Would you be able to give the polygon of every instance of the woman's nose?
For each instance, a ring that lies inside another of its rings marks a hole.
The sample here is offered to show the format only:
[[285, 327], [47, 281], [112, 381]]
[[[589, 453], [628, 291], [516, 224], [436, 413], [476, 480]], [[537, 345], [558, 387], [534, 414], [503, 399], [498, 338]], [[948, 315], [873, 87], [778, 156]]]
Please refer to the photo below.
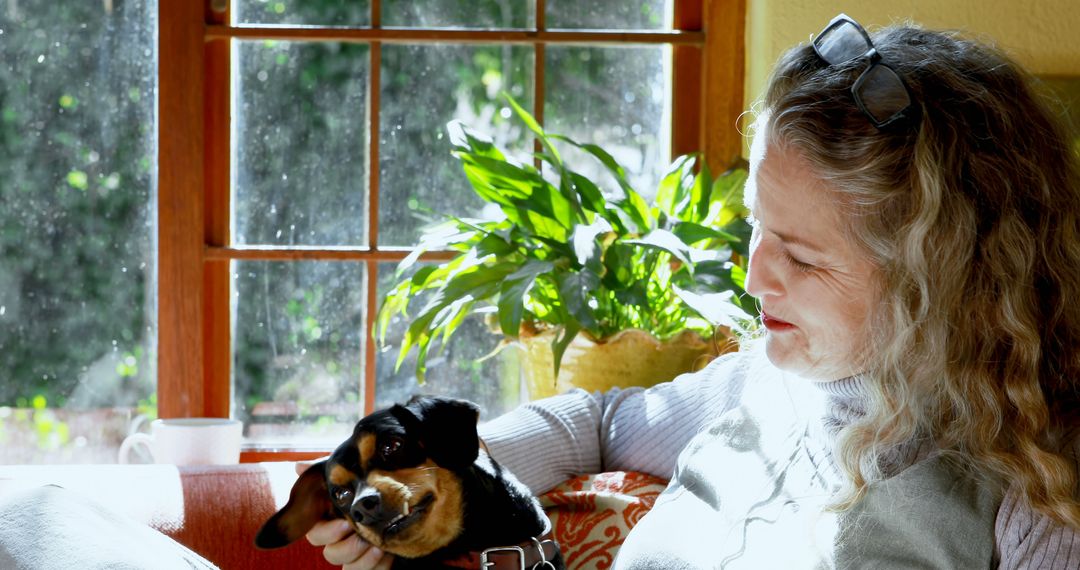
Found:
[[744, 285], [747, 293], [756, 298], [761, 299], [767, 296], [775, 296], [783, 293], [782, 283], [775, 270], [775, 254], [771, 254], [767, 246], [762, 247], [759, 241], [751, 250]]

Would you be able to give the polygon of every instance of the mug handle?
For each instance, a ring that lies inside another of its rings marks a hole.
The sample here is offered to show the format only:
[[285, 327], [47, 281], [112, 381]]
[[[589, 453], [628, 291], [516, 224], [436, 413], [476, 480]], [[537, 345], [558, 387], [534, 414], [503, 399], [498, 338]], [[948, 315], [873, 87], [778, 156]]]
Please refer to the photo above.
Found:
[[124, 439], [120, 447], [118, 454], [118, 460], [120, 464], [130, 464], [130, 452], [135, 446], [140, 444], [145, 445], [152, 458], [153, 452], [151, 444], [154, 438], [151, 435], [144, 433], [134, 433]]

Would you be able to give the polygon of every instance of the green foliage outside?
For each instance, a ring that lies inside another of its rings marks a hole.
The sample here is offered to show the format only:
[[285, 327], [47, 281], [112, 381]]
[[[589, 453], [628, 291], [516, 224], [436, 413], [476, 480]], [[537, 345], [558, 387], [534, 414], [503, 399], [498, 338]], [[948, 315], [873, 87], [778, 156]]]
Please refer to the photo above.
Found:
[[[99, 2], [30, 2], [9, 3], [0, 14], [0, 161], [0, 324], [0, 405], [30, 408], [41, 433], [50, 431], [42, 407], [132, 405], [149, 395], [154, 383], [153, 271], [151, 190], [154, 176], [153, 66], [155, 3], [116, 0], [108, 13]], [[62, 430], [55, 433], [60, 440], [67, 439]]]

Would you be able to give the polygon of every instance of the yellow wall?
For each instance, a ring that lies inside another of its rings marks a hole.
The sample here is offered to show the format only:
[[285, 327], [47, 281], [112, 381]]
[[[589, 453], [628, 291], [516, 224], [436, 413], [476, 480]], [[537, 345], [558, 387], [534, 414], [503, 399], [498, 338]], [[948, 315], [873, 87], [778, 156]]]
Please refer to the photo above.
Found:
[[1046, 75], [1080, 75], [1080, 0], [747, 0], [747, 105], [759, 97], [772, 65], [786, 48], [807, 41], [838, 13], [843, 12], [870, 28], [908, 20], [933, 29], [957, 29], [975, 37], [989, 38], [1033, 72]]

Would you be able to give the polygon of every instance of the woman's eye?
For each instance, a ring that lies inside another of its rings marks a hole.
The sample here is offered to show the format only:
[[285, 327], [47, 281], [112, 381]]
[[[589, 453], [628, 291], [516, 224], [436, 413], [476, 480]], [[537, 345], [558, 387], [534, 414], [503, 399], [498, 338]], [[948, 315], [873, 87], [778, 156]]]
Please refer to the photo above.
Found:
[[383, 457], [389, 457], [400, 449], [402, 445], [402, 441], [397, 438], [389, 438], [382, 444], [381, 453]]
[[782, 256], [784, 260], [796, 270], [802, 272], [809, 272], [817, 268], [816, 266], [799, 260], [792, 256], [785, 251]]
[[333, 497], [336, 502], [341, 503], [347, 503], [351, 498], [352, 492], [349, 488], [339, 487], [333, 491]]

